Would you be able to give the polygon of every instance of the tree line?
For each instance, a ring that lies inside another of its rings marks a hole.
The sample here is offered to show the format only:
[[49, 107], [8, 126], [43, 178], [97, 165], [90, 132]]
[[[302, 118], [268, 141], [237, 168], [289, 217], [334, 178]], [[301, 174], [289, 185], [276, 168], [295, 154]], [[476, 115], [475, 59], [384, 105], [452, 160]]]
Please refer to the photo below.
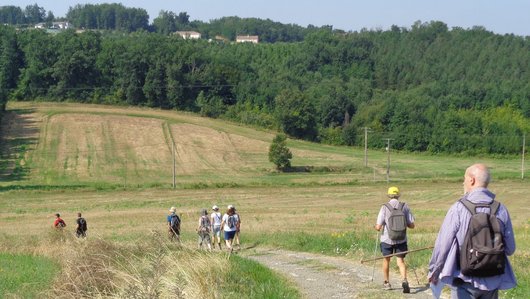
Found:
[[[252, 44], [235, 44], [202, 40], [187, 40], [155, 32], [139, 31], [125, 34], [88, 31], [78, 34], [71, 30], [54, 35], [38, 30], [15, 31], [11, 26], [0, 27], [0, 104], [10, 100], [42, 100], [134, 105], [198, 112], [204, 116], [224, 118], [256, 126], [281, 130], [291, 137], [338, 145], [364, 145], [362, 128], [370, 127], [369, 147], [385, 148], [384, 138], [393, 138], [392, 149], [438, 153], [499, 154], [515, 154], [521, 151], [521, 136], [530, 130], [530, 38], [495, 34], [481, 27], [448, 29], [446, 24], [434, 21], [427, 23], [417, 22], [408, 28], [394, 26], [389, 30], [363, 30], [359, 32], [342, 32], [327, 28], [314, 28], [299, 41]], [[186, 23], [186, 16], [182, 15], [178, 24]]]
[[[70, 7], [66, 15], [62, 20], [68, 20], [76, 29], [99, 30], [109, 30], [127, 32], [132, 32], [141, 30], [168, 35], [178, 31], [199, 31], [204, 39], [224, 39], [234, 41], [237, 35], [258, 35], [261, 42], [289, 42], [302, 41], [306, 34], [324, 28], [332, 28], [328, 26], [316, 27], [311, 25], [304, 27], [294, 24], [284, 24], [267, 19], [230, 17], [224, 17], [206, 22], [197, 20], [191, 21], [189, 15], [185, 12], [176, 13], [171, 11], [161, 10], [156, 18], [149, 25], [149, 15], [145, 9], [137, 8], [130, 8], [118, 3], [105, 3], [101, 4], [80, 4]], [[28, 6], [24, 9], [14, 6], [0, 6], [0, 24], [21, 25], [28, 26], [43, 22], [50, 23], [56, 19], [51, 11], [46, 12], [44, 8], [35, 4]]]

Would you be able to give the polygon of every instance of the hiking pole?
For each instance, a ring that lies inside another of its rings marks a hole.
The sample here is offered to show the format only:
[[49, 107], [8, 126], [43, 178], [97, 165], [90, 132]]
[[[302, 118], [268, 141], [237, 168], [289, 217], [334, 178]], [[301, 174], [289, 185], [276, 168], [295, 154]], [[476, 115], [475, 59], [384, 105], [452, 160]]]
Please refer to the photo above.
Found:
[[391, 257], [404, 254], [415, 252], [419, 251], [426, 250], [434, 248], [434, 246], [428, 246], [430, 247], [426, 247], [418, 249], [410, 250], [402, 252], [391, 254], [375, 258], [371, 259], [361, 260], [361, 263], [363, 263], [376, 260], [383, 259], [387, 257]]
[[374, 249], [373, 262], [374, 260], [372, 271], [371, 281], [373, 282], [375, 270], [376, 258], [375, 260], [377, 250], [377, 246], [378, 244], [380, 231], [377, 231], [376, 236]]

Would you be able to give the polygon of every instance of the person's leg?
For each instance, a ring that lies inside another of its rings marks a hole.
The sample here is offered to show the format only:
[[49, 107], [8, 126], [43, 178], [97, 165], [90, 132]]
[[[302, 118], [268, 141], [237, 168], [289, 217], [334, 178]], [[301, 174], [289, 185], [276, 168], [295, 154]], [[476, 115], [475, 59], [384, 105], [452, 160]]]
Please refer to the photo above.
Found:
[[211, 243], [211, 239], [210, 234], [207, 234], [206, 237], [207, 246], [209, 251], [213, 250], [212, 249]]
[[387, 257], [383, 259], [382, 269], [384, 277], [385, 282], [389, 282], [389, 266], [391, 258], [389, 257]]
[[222, 251], [221, 245], [220, 228], [221, 227], [214, 227], [214, 242], [216, 238], [217, 239], [217, 243], [220, 251], [221, 249]]
[[235, 243], [237, 246], [239, 251], [241, 249], [240, 242], [240, 233], [238, 230], [235, 235], [234, 241], [235, 239]]
[[[382, 268], [384, 279], [384, 287], [385, 289], [389, 289], [391, 288], [389, 278], [389, 268], [391, 258], [390, 257], [386, 257], [383, 259]], [[389, 255], [393, 253], [393, 250], [392, 245], [382, 242], [380, 244], [381, 252], [383, 256]]]
[[[402, 281], [403, 294], [404, 293], [410, 293], [410, 289], [407, 278], [407, 271], [406, 264], [404, 260], [406, 254], [396, 256], [397, 258], [397, 264], [401, 275]], [[394, 245], [394, 252], [397, 253], [404, 252], [408, 251], [408, 247], [406, 242]]]
[[498, 299], [498, 290], [487, 291], [478, 289], [474, 287], [469, 283], [466, 283], [458, 279], [455, 279], [452, 286], [450, 286], [451, 290], [451, 298], [462, 299], [473, 299], [477, 298], [486, 299]]
[[451, 290], [451, 298], [454, 299], [474, 299], [474, 298], [467, 288], [460, 286], [450, 286]]
[[225, 231], [224, 233], [225, 243], [227, 247], [227, 249], [229, 252], [232, 248], [232, 244], [233, 236], [231, 236], [231, 232], [227, 232]]
[[400, 273], [403, 281], [407, 281], [407, 271], [405, 262], [403, 257], [397, 257], [397, 264], [399, 268]]

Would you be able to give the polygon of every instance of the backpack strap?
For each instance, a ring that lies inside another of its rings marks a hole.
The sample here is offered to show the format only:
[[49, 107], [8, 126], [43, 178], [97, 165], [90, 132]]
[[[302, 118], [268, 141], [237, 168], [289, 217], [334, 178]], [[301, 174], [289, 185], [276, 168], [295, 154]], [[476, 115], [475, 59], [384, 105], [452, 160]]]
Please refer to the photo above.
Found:
[[496, 215], [497, 212], [500, 206], [500, 203], [497, 201], [493, 200], [493, 201], [490, 205], [490, 215]]
[[391, 211], [396, 209], [399, 210], [403, 210], [404, 208], [405, 203], [401, 202], [399, 202], [397, 208], [395, 208], [388, 203], [385, 203], [384, 206], [388, 208], [387, 209], [391, 212]]
[[459, 201], [471, 214], [472, 215], [476, 214], [476, 205], [470, 201], [466, 199], [462, 198]]
[[463, 198], [459, 200], [464, 206], [471, 214], [472, 215], [476, 214], [476, 208], [479, 207], [489, 207], [490, 209], [490, 215], [496, 215], [497, 212], [500, 206], [500, 202], [493, 200], [492, 203], [488, 204], [475, 204], [472, 202], [466, 199]]
[[390, 212], [394, 209], [389, 203], [385, 203], [384, 205]]

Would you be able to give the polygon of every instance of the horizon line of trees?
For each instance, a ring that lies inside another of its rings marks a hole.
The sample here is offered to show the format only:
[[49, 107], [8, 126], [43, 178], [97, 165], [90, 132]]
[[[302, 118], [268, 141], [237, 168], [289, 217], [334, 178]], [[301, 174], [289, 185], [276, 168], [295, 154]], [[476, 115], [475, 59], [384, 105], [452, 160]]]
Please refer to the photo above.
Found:
[[[454, 28], [450, 31], [443, 22], [417, 23], [410, 28], [393, 27], [386, 31], [367, 31], [339, 34], [330, 28], [319, 29], [306, 35], [302, 41], [294, 43], [234, 44], [210, 43], [205, 40], [192, 41], [143, 31], [128, 34], [76, 33], [72, 30], [53, 35], [37, 30], [20, 31], [8, 26], [0, 26], [0, 107], [8, 100], [43, 100], [147, 106], [196, 112], [208, 117], [217, 117], [266, 128], [278, 129], [291, 137], [338, 145], [364, 145], [362, 128], [368, 127], [376, 134], [392, 134], [392, 149], [411, 151], [425, 151], [434, 153], [519, 154], [521, 149], [521, 136], [530, 130], [530, 39], [511, 35], [496, 35], [480, 27], [469, 29]], [[370, 147], [385, 148], [385, 142], [376, 135], [368, 141]]]
[[[267, 19], [230, 17], [224, 17], [207, 22], [199, 21], [190, 21], [190, 16], [185, 12], [176, 13], [169, 11], [161, 10], [156, 18], [149, 25], [149, 16], [146, 10], [141, 8], [129, 8], [120, 3], [104, 3], [100, 4], [80, 4], [70, 7], [65, 17], [60, 20], [69, 20], [77, 29], [105, 30], [129, 32], [141, 31], [143, 30], [168, 35], [176, 31], [199, 31], [205, 39], [213, 39], [219, 36], [229, 40], [235, 40], [236, 35], [260, 35], [260, 42], [293, 42], [302, 41], [306, 34], [324, 28], [333, 28], [329, 26], [316, 27], [312, 25], [305, 27], [294, 24], [284, 24]], [[25, 10], [15, 6], [0, 6], [0, 24], [21, 25], [28, 25], [44, 22], [51, 23], [56, 19], [50, 10], [47, 14], [44, 8], [35, 4], [27, 6]]]

